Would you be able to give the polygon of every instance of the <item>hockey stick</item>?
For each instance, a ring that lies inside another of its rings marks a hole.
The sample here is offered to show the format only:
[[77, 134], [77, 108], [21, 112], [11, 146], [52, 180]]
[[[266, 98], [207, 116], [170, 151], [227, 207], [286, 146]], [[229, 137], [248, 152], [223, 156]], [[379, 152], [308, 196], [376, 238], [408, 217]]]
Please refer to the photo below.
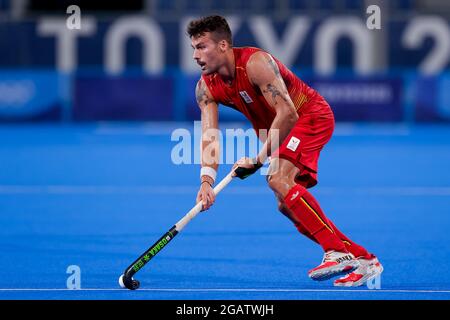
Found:
[[[160, 238], [136, 260], [126, 269], [119, 279], [119, 285], [123, 288], [127, 288], [131, 290], [139, 289], [140, 283], [138, 280], [133, 279], [133, 275], [139, 271], [179, 233], [202, 209], [202, 202], [199, 202], [181, 219], [167, 232]], [[214, 193], [217, 195], [227, 185], [232, 181], [234, 171], [232, 171], [218, 184], [214, 187]]]

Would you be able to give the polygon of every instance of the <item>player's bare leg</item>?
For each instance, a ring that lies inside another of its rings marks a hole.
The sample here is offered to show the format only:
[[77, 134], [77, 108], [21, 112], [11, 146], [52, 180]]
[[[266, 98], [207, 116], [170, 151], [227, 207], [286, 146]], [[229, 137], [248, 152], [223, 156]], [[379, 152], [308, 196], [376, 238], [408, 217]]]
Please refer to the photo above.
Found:
[[324, 280], [342, 273], [351, 271], [355, 268], [359, 267], [360, 263], [347, 249], [344, 243], [337, 235], [329, 224], [329, 221], [312, 195], [308, 192], [304, 186], [296, 183], [295, 178], [300, 172], [300, 169], [286, 159], [274, 158], [271, 163], [268, 180], [269, 185], [278, 198], [280, 211], [287, 216], [296, 226], [298, 230], [320, 244], [325, 252], [323, 262], [316, 268], [310, 270], [309, 275], [312, 279], [319, 280]]

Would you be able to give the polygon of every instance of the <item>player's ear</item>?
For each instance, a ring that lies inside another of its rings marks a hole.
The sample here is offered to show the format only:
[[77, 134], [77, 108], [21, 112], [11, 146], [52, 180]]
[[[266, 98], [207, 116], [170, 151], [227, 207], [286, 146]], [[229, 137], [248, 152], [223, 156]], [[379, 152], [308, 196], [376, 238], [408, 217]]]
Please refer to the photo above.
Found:
[[224, 53], [228, 48], [228, 42], [225, 40], [221, 40], [219, 43], [219, 47], [222, 53]]

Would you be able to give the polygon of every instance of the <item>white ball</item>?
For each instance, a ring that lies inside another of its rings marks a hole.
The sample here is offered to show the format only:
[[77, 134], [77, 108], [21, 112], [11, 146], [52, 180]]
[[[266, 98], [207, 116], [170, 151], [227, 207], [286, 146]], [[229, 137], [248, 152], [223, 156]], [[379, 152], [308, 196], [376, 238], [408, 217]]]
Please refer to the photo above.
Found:
[[122, 274], [119, 278], [119, 284], [121, 288], [125, 288], [125, 286], [123, 280], [124, 275]]

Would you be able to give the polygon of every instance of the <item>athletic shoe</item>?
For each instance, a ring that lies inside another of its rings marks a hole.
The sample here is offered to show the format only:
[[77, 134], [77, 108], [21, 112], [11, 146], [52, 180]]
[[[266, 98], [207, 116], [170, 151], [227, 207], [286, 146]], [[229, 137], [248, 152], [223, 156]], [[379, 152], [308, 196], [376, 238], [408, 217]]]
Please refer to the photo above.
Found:
[[376, 257], [372, 256], [370, 259], [358, 258], [360, 265], [357, 269], [343, 277], [340, 278], [334, 281], [334, 286], [353, 287], [360, 286], [372, 279], [380, 275], [383, 271], [383, 267]]
[[329, 251], [325, 252], [323, 260], [321, 264], [308, 272], [309, 277], [314, 280], [320, 280], [320, 281], [329, 279], [329, 278], [349, 272], [356, 268], [358, 268], [360, 264], [358, 260], [350, 253], [339, 252], [335, 251]]

